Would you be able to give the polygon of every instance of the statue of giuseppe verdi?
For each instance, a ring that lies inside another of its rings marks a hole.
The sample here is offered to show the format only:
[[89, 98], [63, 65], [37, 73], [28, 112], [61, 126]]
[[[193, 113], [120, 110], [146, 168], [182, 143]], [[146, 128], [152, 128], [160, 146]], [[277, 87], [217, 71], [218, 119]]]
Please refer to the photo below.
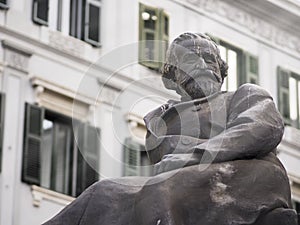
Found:
[[176, 91], [181, 97], [181, 101], [170, 101], [146, 115], [144, 119], [147, 127], [146, 147], [151, 161], [155, 166], [155, 175], [151, 177], [127, 177], [115, 179], [105, 179], [94, 184], [51, 220], [44, 224], [48, 225], [162, 225], [297, 225], [297, 214], [291, 207], [291, 193], [286, 171], [276, 156], [276, 146], [280, 143], [283, 133], [284, 125], [270, 95], [264, 89], [252, 84], [244, 84], [234, 92], [221, 92], [221, 86], [227, 73], [228, 66], [221, 58], [217, 45], [206, 34], [184, 33], [174, 40], [167, 52], [167, 60], [163, 68], [163, 80], [165, 87]]

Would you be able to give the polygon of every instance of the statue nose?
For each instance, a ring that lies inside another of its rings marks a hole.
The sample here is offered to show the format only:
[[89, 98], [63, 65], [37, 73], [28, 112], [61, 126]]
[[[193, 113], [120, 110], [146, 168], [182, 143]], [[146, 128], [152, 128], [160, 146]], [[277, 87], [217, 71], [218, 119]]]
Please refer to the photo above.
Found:
[[196, 65], [196, 69], [205, 69], [207, 66], [203, 58], [200, 58]]

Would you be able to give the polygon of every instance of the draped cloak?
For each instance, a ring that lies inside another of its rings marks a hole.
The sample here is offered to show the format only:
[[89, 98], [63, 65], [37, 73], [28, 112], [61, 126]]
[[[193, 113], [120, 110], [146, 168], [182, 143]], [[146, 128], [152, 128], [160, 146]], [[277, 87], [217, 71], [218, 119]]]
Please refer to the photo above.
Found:
[[297, 215], [291, 208], [291, 193], [286, 171], [276, 156], [276, 146], [280, 143], [283, 133], [283, 122], [270, 96], [266, 91], [255, 85], [244, 84], [235, 92], [218, 93], [205, 99], [198, 99], [186, 102], [170, 102], [147, 114], [144, 119], [147, 127], [146, 149], [152, 162], [155, 163], [155, 175], [150, 177], [128, 177], [102, 180], [94, 184], [85, 191], [74, 201], [53, 218], [44, 224], [47, 225], [186, 225], [297, 225]]

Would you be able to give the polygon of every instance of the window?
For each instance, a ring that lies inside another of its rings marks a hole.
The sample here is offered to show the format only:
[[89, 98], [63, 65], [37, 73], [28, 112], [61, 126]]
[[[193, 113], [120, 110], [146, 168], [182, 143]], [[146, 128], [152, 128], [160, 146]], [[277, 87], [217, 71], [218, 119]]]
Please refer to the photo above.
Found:
[[284, 118], [285, 124], [290, 125], [296, 128], [300, 128], [300, 74], [295, 73], [291, 71], [278, 67], [277, 71], [278, 75], [278, 104], [279, 110]]
[[168, 46], [169, 36], [169, 18], [167, 14], [161, 9], [155, 8], [141, 4], [140, 3], [139, 21], [140, 25], [139, 30], [139, 38], [140, 42], [139, 51], [139, 61], [141, 64], [153, 69], [160, 69], [164, 61], [165, 57], [165, 53]]
[[0, 93], [0, 173], [2, 169], [2, 158], [3, 142], [3, 137], [4, 121], [4, 111], [5, 107], [4, 109], [5, 101], [5, 95], [2, 93]]
[[8, 9], [9, 8], [8, 5], [8, 0], [0, 0], [0, 9]]
[[71, 0], [71, 4], [70, 27], [70, 35], [85, 41], [95, 46], [100, 46], [100, 32], [101, 10], [101, 0]]
[[152, 171], [149, 158], [148, 157], [147, 153], [144, 146], [138, 143], [131, 138], [127, 138], [125, 139], [124, 150], [124, 176], [150, 176], [152, 173]]
[[293, 201], [293, 208], [296, 210], [299, 215], [300, 215], [300, 203], [296, 201]]
[[221, 58], [226, 61], [229, 67], [228, 72], [228, 77], [224, 79], [224, 82], [222, 86], [222, 90], [227, 91], [234, 91], [241, 85], [245, 83], [250, 83], [257, 84], [259, 83], [258, 64], [258, 58], [246, 52], [241, 49], [236, 47], [216, 38], [209, 35], [212, 39], [216, 41], [220, 50]]
[[34, 22], [38, 24], [44, 25], [48, 25], [48, 14], [49, 0], [33, 0], [32, 18], [33, 22]]
[[60, 31], [66, 35], [70, 35], [77, 38], [87, 42], [95, 46], [100, 46], [100, 34], [101, 0], [37, 0], [33, 0], [32, 18], [33, 22], [42, 25], [46, 25], [51, 29]]
[[[83, 190], [93, 183], [98, 180], [98, 175], [96, 171], [99, 167], [99, 147], [98, 136], [99, 130], [86, 124], [78, 122], [72, 127], [72, 119], [63, 115], [54, 112], [34, 105], [26, 104], [23, 153], [23, 158], [22, 181], [30, 184], [34, 184], [46, 188], [62, 193], [74, 196], [78, 196]], [[77, 136], [77, 143], [74, 137]]]

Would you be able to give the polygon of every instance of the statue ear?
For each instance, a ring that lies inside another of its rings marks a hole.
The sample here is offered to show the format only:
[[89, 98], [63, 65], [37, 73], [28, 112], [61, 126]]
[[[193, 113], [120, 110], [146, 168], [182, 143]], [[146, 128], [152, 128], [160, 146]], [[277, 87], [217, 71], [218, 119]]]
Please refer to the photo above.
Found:
[[177, 68], [176, 67], [166, 63], [163, 67], [162, 70], [162, 80], [164, 85], [167, 89], [176, 90], [177, 86], [175, 78], [175, 72]]
[[226, 76], [227, 78], [228, 73], [228, 65], [225, 61], [220, 58], [219, 64], [220, 66], [220, 70], [223, 81]]

